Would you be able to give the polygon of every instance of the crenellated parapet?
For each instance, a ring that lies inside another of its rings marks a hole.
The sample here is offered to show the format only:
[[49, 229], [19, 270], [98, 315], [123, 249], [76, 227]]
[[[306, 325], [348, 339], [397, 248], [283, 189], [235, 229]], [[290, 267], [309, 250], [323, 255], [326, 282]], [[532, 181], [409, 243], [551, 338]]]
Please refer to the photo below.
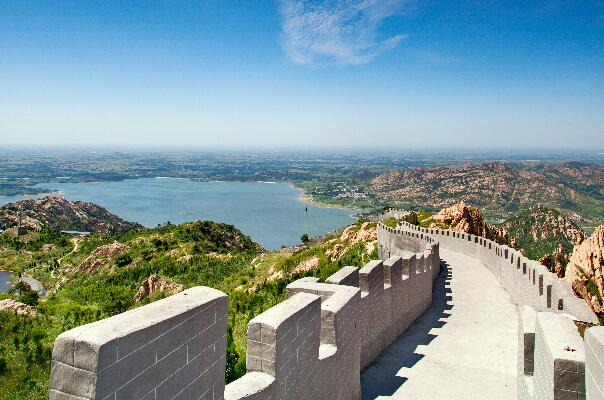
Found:
[[[304, 278], [287, 285], [287, 300], [250, 321], [248, 328], [247, 374], [226, 387], [225, 396], [226, 400], [251, 399], [360, 399], [360, 371], [372, 362], [431, 305], [432, 297], [432, 284], [440, 268], [438, 245], [427, 238], [423, 240], [418, 238], [415, 246], [424, 248], [422, 253], [391, 257], [384, 261], [374, 260], [360, 268], [349, 266], [343, 268], [321, 283], [312, 278]], [[269, 329], [268, 335], [257, 334], [258, 324], [262, 333]], [[290, 334], [280, 336], [279, 330]], [[302, 353], [309, 357], [300, 359]], [[270, 368], [263, 368], [265, 361]]]
[[444, 249], [454, 251], [479, 260], [483, 264], [494, 274], [516, 303], [533, 307], [538, 310], [565, 313], [580, 321], [591, 323], [598, 323], [597, 318], [584, 301], [576, 296], [568, 282], [559, 278], [538, 262], [527, 258], [521, 252], [488, 239], [470, 234], [446, 230], [419, 227], [406, 222], [401, 222], [397, 228], [390, 228], [379, 223], [378, 230], [378, 242], [380, 255], [401, 254], [409, 251], [412, 245], [409, 241], [410, 237], [425, 240], [426, 237], [440, 245]]
[[380, 214], [378, 218], [379, 221], [383, 221], [389, 218], [395, 218], [400, 221], [404, 221], [413, 224], [417, 224], [417, 215], [415, 212], [402, 209], [394, 208], [389, 208]]

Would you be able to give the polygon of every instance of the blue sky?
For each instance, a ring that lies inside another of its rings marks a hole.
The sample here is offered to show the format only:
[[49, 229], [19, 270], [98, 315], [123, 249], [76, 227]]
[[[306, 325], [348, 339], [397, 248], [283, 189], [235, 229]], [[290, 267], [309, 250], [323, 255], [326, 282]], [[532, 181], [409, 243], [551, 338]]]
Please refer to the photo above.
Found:
[[251, 147], [276, 147], [477, 148], [601, 148], [604, 135], [604, 1], [450, 1], [408, 0], [100, 1], [0, 1], [0, 136], [5, 145], [163, 146], [193, 148], [224, 146]]

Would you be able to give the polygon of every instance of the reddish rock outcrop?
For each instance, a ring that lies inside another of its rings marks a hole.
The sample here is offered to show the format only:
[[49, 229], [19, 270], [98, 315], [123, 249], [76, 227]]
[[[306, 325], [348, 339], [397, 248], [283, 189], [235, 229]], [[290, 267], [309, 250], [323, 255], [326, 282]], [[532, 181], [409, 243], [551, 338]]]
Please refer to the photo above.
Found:
[[0, 311], [8, 310], [13, 312], [18, 315], [27, 315], [31, 316], [36, 314], [36, 310], [32, 307], [23, 303], [10, 299], [0, 300]]
[[604, 308], [602, 299], [604, 298], [604, 225], [597, 227], [592, 236], [575, 247], [567, 265], [565, 278], [570, 282], [577, 295], [581, 296], [591, 307], [596, 313], [600, 313], [604, 312]]
[[129, 247], [118, 242], [114, 242], [110, 244], [100, 246], [93, 250], [90, 254], [78, 267], [66, 268], [62, 271], [66, 274], [73, 274], [82, 272], [89, 273], [94, 273], [103, 266], [108, 264], [113, 259], [125, 253], [129, 248]]
[[558, 249], [551, 253], [546, 254], [538, 260], [540, 263], [548, 268], [549, 271], [554, 272], [559, 278], [563, 278], [565, 275], [565, 268], [569, 261], [569, 257], [564, 253], [563, 246], [560, 244]]
[[446, 227], [451, 230], [456, 231], [473, 234], [478, 236], [489, 237], [489, 231], [488, 226], [477, 207], [465, 205], [463, 202], [443, 209], [431, 218], [433, 222], [430, 227], [433, 228]]
[[339, 239], [340, 243], [335, 240], [326, 243], [335, 243], [332, 247], [326, 250], [325, 254], [329, 257], [331, 261], [336, 261], [351, 247], [359, 243], [370, 243], [377, 240], [377, 227], [375, 223], [367, 222], [363, 222], [360, 227], [357, 225], [352, 225], [346, 228], [342, 233]]
[[145, 280], [143, 282], [139, 288], [135, 296], [135, 302], [138, 303], [150, 295], [159, 291], [164, 293], [170, 295], [176, 294], [184, 289], [183, 285], [179, 284], [168, 278], [160, 276], [154, 274]]

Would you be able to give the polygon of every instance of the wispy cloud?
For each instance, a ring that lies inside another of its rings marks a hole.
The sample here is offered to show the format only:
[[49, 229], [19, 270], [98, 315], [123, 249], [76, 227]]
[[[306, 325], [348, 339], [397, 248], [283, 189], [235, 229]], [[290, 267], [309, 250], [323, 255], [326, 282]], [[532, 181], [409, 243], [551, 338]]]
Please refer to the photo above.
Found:
[[397, 46], [407, 36], [401, 33], [386, 37], [379, 36], [379, 29], [385, 19], [390, 17], [404, 14], [411, 9], [411, 0], [281, 0], [280, 10], [282, 18], [283, 40], [283, 49], [292, 61], [299, 64], [314, 65], [351, 65], [368, 63], [376, 57]]

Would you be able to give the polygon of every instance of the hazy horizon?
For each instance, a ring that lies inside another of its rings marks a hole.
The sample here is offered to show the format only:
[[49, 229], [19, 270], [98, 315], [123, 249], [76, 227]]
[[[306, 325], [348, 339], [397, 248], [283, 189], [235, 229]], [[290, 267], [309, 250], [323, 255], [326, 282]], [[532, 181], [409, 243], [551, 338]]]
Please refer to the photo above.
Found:
[[587, 150], [601, 147], [604, 131], [604, 4], [598, 1], [442, 2], [412, 0], [289, 0], [228, 2], [217, 0], [184, 3], [131, 1], [114, 2], [9, 2], [0, 11], [0, 56], [0, 133], [3, 147], [150, 148], [283, 148], [406, 149], [510, 149]]

